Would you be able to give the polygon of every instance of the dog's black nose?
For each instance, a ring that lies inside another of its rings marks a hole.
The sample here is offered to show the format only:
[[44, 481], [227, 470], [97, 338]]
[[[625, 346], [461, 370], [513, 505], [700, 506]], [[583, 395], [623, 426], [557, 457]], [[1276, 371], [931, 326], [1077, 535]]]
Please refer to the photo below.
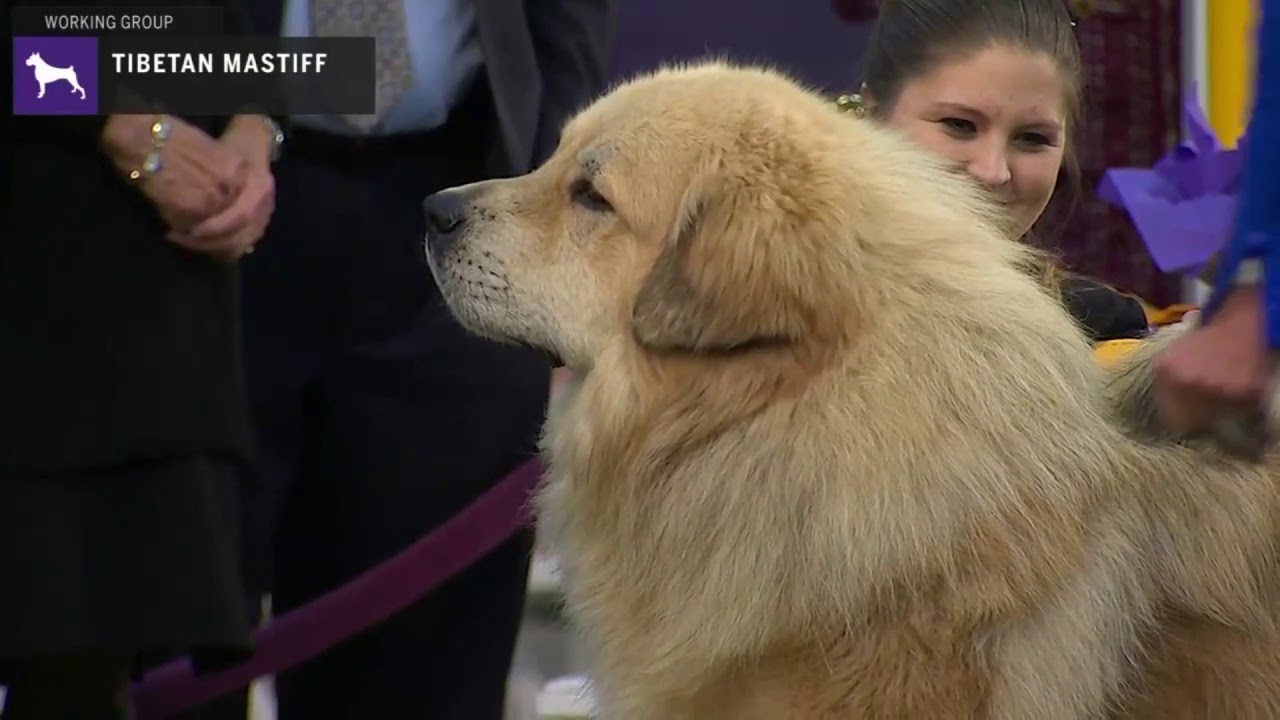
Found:
[[447, 190], [428, 195], [424, 201], [424, 209], [428, 231], [434, 238], [444, 239], [456, 233], [465, 222], [467, 210], [467, 199], [463, 193], [451, 190]]

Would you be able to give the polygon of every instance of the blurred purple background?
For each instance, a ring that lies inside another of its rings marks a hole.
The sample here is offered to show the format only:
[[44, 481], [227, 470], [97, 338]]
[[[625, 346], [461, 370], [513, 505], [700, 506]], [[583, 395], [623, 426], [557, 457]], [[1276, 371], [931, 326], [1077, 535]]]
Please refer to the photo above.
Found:
[[852, 90], [860, 78], [859, 67], [870, 24], [847, 24], [837, 16], [829, 0], [664, 0], [620, 0], [613, 72], [614, 79], [622, 79], [667, 62], [719, 55], [740, 61], [763, 62], [792, 73], [804, 81], [831, 92]]

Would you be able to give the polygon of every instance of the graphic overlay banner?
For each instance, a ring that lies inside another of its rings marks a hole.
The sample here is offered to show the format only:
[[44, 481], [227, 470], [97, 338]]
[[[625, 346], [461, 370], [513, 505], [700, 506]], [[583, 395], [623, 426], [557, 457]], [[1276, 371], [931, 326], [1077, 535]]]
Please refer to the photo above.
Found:
[[119, 7], [115, 8], [63, 6], [18, 6], [12, 8], [12, 26], [14, 36], [95, 36], [105, 34], [149, 34], [164, 33], [178, 35], [221, 35], [224, 29], [223, 8], [204, 6]]
[[375, 42], [373, 38], [295, 38], [228, 36], [220, 34], [222, 14], [188, 14], [192, 7], [90, 9], [78, 14], [75, 8], [22, 8], [15, 8], [13, 111], [16, 115], [82, 115], [164, 113], [179, 115], [225, 115], [248, 111], [276, 114], [371, 115], [375, 110]]

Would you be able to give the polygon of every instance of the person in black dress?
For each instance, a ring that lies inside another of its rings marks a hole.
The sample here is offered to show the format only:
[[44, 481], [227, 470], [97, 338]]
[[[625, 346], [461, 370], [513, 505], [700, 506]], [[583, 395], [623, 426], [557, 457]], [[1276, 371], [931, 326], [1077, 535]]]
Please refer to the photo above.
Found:
[[[275, 200], [270, 161], [279, 139], [278, 126], [264, 116], [182, 118], [177, 116], [13, 117], [0, 117], [0, 390], [0, 684], [9, 686], [3, 720], [128, 717], [128, 684], [138, 663], [152, 657], [246, 653], [251, 639], [238, 539], [239, 485], [248, 449], [247, 411], [242, 387], [236, 263], [262, 234]], [[239, 8], [224, 7], [224, 26], [233, 30]]]

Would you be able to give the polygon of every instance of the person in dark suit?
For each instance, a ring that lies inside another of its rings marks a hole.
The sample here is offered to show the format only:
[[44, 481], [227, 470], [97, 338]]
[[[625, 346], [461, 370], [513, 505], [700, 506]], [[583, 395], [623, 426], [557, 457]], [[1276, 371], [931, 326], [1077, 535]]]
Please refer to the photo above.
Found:
[[[206, 117], [149, 116], [11, 117], [0, 117], [0, 522], [0, 685], [9, 685], [3, 719], [128, 718], [127, 684], [133, 671], [149, 657], [193, 653], [199, 662], [242, 655], [250, 648], [250, 627], [239, 555], [238, 491], [249, 449], [249, 419], [243, 389], [236, 284], [237, 264], [261, 236], [271, 214], [274, 192], [270, 165], [279, 128], [264, 116]], [[238, 8], [225, 5], [224, 24], [234, 31]], [[0, 14], [0, 37], [11, 38], [8, 10]], [[113, 3], [74, 0], [77, 6]]]
[[[349, 581], [429, 532], [533, 455], [548, 396], [550, 371], [546, 357], [472, 337], [451, 319], [428, 273], [423, 255], [425, 196], [449, 186], [531, 170], [552, 148], [567, 117], [604, 89], [614, 15], [612, 0], [357, 0], [303, 0], [262, 0], [256, 5], [260, 30], [265, 34], [375, 36], [379, 44], [378, 112], [370, 117], [292, 117], [287, 151], [277, 167], [279, 204], [260, 251], [244, 264], [243, 289], [248, 377], [261, 459], [248, 512], [259, 586], [271, 595], [273, 613], [282, 614]], [[438, 719], [497, 720], [502, 716], [505, 686], [521, 615], [531, 546], [531, 531], [522, 531], [475, 565], [393, 619], [275, 678], [281, 720], [418, 716]]]

